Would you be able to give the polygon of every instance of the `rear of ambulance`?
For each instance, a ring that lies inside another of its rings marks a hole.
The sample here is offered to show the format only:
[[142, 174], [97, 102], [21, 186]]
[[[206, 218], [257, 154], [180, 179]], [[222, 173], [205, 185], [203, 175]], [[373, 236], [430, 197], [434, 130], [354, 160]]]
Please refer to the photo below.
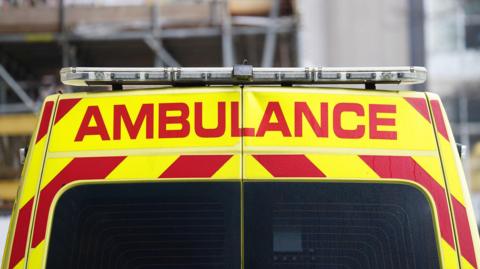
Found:
[[232, 86], [167, 87], [154, 89], [65, 94], [48, 97], [42, 110], [36, 135], [32, 139], [13, 216], [2, 268], [206, 268], [253, 269], [276, 268], [284, 269], [311, 268], [477, 268], [480, 254], [475, 220], [460, 161], [446, 116], [438, 96], [430, 93], [299, 86], [264, 86], [251, 84], [302, 84], [302, 79], [313, 79], [305, 84], [345, 82], [365, 83], [369, 89], [373, 83], [399, 82], [404, 78], [411, 80], [415, 70], [335, 70], [250, 69], [245, 70], [206, 69], [78, 70], [70, 74], [71, 83], [104, 84], [142, 84], [149, 78], [160, 84], [192, 83], [207, 79]]

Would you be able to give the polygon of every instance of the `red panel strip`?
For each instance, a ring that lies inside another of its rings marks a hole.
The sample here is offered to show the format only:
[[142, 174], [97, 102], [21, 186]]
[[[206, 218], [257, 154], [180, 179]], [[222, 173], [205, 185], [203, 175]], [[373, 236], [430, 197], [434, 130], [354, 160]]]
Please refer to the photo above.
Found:
[[54, 124], [55, 124], [67, 114], [81, 99], [82, 98], [73, 98], [71, 99], [63, 99], [59, 101], [54, 122]]
[[15, 231], [10, 258], [8, 269], [14, 268], [24, 257], [25, 253], [29, 228], [31, 214], [32, 210], [33, 202], [33, 197], [19, 210]]
[[432, 109], [432, 111], [435, 121], [436, 128], [439, 133], [448, 141], [449, 141], [448, 135], [446, 127], [445, 122], [441, 108], [440, 103], [438, 100], [431, 100], [430, 102]]
[[103, 179], [109, 175], [126, 157], [124, 156], [116, 156], [112, 157], [89, 157], [75, 158], [60, 171], [58, 175], [41, 190], [40, 196], [36, 213], [32, 245], [35, 248], [45, 237], [46, 228], [49, 210], [56, 193], [65, 185], [76, 180], [90, 180]]
[[169, 166], [159, 177], [162, 178], [209, 178], [213, 176], [233, 155], [182, 155], [176, 159], [174, 163]]
[[325, 174], [321, 171], [304, 155], [253, 155], [254, 158], [263, 166], [275, 177], [325, 177]]
[[437, 210], [441, 235], [450, 246], [455, 249], [451, 222], [447, 200], [446, 193], [442, 186], [435, 181], [412, 157], [406, 156], [368, 156], [364, 155], [359, 157], [368, 165], [382, 178], [394, 178], [411, 180], [418, 183], [427, 189], [433, 198]]
[[456, 225], [458, 236], [460, 251], [462, 255], [474, 268], [478, 268], [477, 266], [474, 247], [470, 228], [466, 210], [464, 206], [452, 195], [451, 195], [455, 218]]
[[52, 113], [54, 102], [52, 101], [48, 101], [45, 105], [40, 122], [39, 128], [36, 139], [36, 143], [37, 143], [47, 134], [49, 126], [50, 118]]
[[408, 97], [404, 97], [405, 100], [420, 114], [429, 122], [431, 123], [431, 121], [427, 105], [426, 100], [423, 98]]

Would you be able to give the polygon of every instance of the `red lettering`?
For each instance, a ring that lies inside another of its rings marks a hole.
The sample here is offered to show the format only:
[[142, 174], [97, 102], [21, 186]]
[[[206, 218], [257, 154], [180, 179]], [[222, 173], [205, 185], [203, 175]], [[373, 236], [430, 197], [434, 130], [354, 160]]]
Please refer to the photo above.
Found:
[[[187, 104], [183, 103], [164, 103], [159, 105], [159, 128], [158, 126], [159, 134], [158, 134], [159, 138], [180, 138], [188, 136], [190, 129], [190, 125], [188, 121], [189, 111]], [[168, 124], [177, 124], [181, 125], [181, 128], [177, 130], [168, 130], [167, 128]], [[175, 111], [181, 112], [179, 116], [168, 116], [166, 112]]]
[[141, 128], [144, 122], [146, 122], [146, 138], [153, 138], [153, 104], [143, 104], [141, 107], [136, 119], [133, 124], [132, 121], [125, 105], [114, 105], [113, 118], [113, 140], [121, 140], [121, 126], [122, 122], [123, 122], [131, 139], [136, 139]]
[[200, 137], [219, 137], [225, 134], [225, 102], [218, 102], [218, 111], [217, 116], [218, 122], [216, 128], [208, 129], [203, 127], [203, 111], [201, 102], [195, 102], [194, 106], [195, 108], [195, 130], [196, 134]]
[[231, 131], [232, 137], [239, 137], [242, 135], [246, 137], [247, 136], [254, 136], [255, 134], [255, 129], [253, 128], [240, 128], [239, 117], [240, 113], [239, 112], [239, 103], [237, 102], [231, 102]]
[[[267, 106], [264, 114], [260, 123], [256, 136], [263, 137], [267, 131], [280, 131], [284, 137], [290, 137], [291, 134], [286, 121], [284, 115], [278, 102], [269, 102]], [[272, 115], [275, 115], [277, 122], [271, 122]]]
[[333, 127], [335, 135], [340, 138], [357, 139], [363, 137], [365, 132], [365, 126], [358, 124], [356, 128], [351, 130], [345, 129], [341, 126], [342, 119], [341, 121], [342, 114], [347, 112], [354, 113], [358, 116], [364, 116], [364, 110], [361, 104], [355, 103], [339, 103], [334, 107], [333, 114]]
[[306, 102], [295, 102], [295, 110], [294, 108], [295, 114], [295, 137], [302, 137], [303, 133], [303, 125], [302, 116], [305, 116], [305, 118], [316, 135], [318, 137], [328, 137], [328, 103], [320, 103], [320, 125], [316, 120], [313, 114], [308, 106]]
[[377, 113], [396, 113], [396, 105], [370, 104], [369, 107], [369, 116], [370, 120], [369, 129], [369, 134], [371, 139], [382, 139], [397, 140], [397, 131], [382, 131], [378, 130], [378, 126], [395, 126], [395, 118], [379, 118]]
[[[88, 106], [79, 128], [76, 135], [75, 141], [83, 141], [84, 137], [88, 135], [99, 135], [102, 140], [109, 140], [110, 138], [103, 119], [100, 111], [98, 106]], [[94, 126], [90, 126], [90, 123], [93, 118], [96, 125]]]

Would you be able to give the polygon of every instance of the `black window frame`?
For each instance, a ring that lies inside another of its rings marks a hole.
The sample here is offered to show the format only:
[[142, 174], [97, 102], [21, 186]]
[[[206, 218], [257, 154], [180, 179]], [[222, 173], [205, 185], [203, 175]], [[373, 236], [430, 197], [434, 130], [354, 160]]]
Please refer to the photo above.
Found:
[[[421, 220], [414, 220], [412, 226], [415, 231], [421, 227], [428, 231], [416, 232], [411, 237], [410, 243], [416, 245], [415, 250], [409, 250], [415, 257], [408, 257], [404, 254], [395, 254], [400, 258], [404, 257], [410, 260], [405, 262], [400, 260], [392, 266], [382, 266], [383, 262], [370, 263], [370, 267], [362, 263], [361, 268], [441, 268], [440, 247], [438, 234], [435, 224], [435, 216], [431, 201], [424, 191], [413, 184], [392, 182], [388, 183], [358, 182], [349, 181], [349, 182], [308, 181], [296, 180], [298, 181], [254, 182], [248, 182], [244, 184], [244, 246], [245, 252], [244, 256], [245, 268], [249, 269], [276, 268], [284, 269], [288, 268], [303, 269], [318, 268], [311, 262], [303, 267], [298, 265], [301, 258], [305, 262], [309, 259], [314, 259], [318, 262], [325, 260], [322, 255], [333, 255], [340, 252], [329, 252], [325, 251], [320, 253], [315, 249], [311, 250], [311, 254], [305, 252], [307, 248], [295, 251], [290, 251], [284, 247], [284, 254], [276, 255], [274, 244], [276, 233], [282, 233], [282, 231], [275, 231], [274, 225], [272, 193], [288, 202], [288, 196], [296, 196], [292, 201], [303, 200], [303, 203], [309, 202], [312, 194], [318, 195], [318, 202], [328, 198], [332, 202], [340, 196], [350, 198], [355, 196], [362, 197], [370, 203], [375, 202], [380, 203], [389, 200], [389, 204], [399, 198], [393, 195], [393, 187], [412, 194], [412, 198], [405, 203], [409, 210], [417, 210], [423, 214]], [[351, 228], [339, 227], [335, 238], [351, 238], [346, 234], [341, 236], [342, 228], [345, 233], [351, 232]], [[347, 263], [334, 266], [327, 266], [324, 268], [360, 268]], [[295, 239], [293, 235], [286, 233], [286, 237], [295, 248], [299, 239]], [[384, 199], [375, 198], [374, 193], [382, 191], [385, 195]], [[421, 251], [425, 246], [428, 250], [424, 254], [420, 254], [416, 251]], [[298, 222], [292, 221], [291, 226], [297, 229]], [[421, 205], [412, 203], [423, 201]], [[303, 231], [300, 239], [304, 239]], [[425, 232], [422, 238], [419, 234]], [[336, 248], [342, 248], [339, 243]], [[263, 201], [257, 203], [259, 198]], [[305, 190], [301, 194], [300, 190]]]
[[[240, 248], [241, 218], [240, 202], [241, 188], [240, 182], [213, 181], [197, 181], [193, 182], [171, 181], [167, 182], [143, 182], [107, 183], [99, 184], [85, 183], [69, 188], [61, 194], [57, 201], [52, 215], [46, 260], [46, 268], [105, 268], [105, 264], [100, 264], [96, 261], [88, 264], [82, 260], [90, 255], [76, 257], [72, 260], [67, 260], [68, 255], [75, 251], [75, 246], [69, 246], [82, 235], [72, 233], [72, 224], [79, 226], [76, 222], [81, 221], [79, 216], [76, 220], [73, 213], [74, 207], [86, 201], [87, 205], [101, 206], [101, 201], [124, 201], [137, 197], [139, 192], [143, 195], [140, 203], [152, 198], [157, 199], [159, 194], [163, 195], [160, 200], [165, 201], [175, 196], [175, 200], [182, 200], [178, 197], [189, 197], [204, 198], [207, 202], [212, 201], [225, 202], [223, 214], [223, 221], [216, 222], [225, 224], [222, 230], [225, 234], [224, 245], [225, 258], [224, 259], [225, 267], [212, 266], [208, 268], [227, 268], [240, 269], [241, 252]], [[169, 268], [193, 268], [186, 266], [169, 266]], [[145, 266], [140, 268], [162, 268], [157, 265], [152, 267]], [[207, 227], [209, 233], [216, 227]], [[117, 200], [119, 193], [123, 194], [121, 199]], [[205, 268], [208, 266], [199, 266], [195, 268]], [[87, 224], [85, 227], [80, 229], [87, 230]], [[186, 205], [188, 211], [191, 205]], [[194, 231], [198, 228], [188, 228]], [[199, 236], [206, 236], [207, 232]], [[173, 219], [176, 213], [172, 213]], [[93, 237], [87, 232], [87, 236]], [[113, 265], [109, 268], [117, 267]]]

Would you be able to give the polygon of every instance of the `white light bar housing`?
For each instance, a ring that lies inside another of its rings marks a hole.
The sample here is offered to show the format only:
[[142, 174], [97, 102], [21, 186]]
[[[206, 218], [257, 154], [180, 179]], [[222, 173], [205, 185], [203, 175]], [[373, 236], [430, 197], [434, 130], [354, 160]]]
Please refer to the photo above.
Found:
[[76, 86], [117, 85], [247, 85], [253, 84], [262, 85], [304, 85], [327, 84], [363, 84], [367, 85], [384, 84], [418, 84], [426, 82], [427, 70], [423, 67], [321, 67], [291, 68], [258, 68], [247, 65], [237, 65], [233, 67], [207, 68], [176, 68], [172, 67], [144, 68], [108, 68], [76, 67], [62, 68], [61, 73], [61, 79], [64, 84]]

